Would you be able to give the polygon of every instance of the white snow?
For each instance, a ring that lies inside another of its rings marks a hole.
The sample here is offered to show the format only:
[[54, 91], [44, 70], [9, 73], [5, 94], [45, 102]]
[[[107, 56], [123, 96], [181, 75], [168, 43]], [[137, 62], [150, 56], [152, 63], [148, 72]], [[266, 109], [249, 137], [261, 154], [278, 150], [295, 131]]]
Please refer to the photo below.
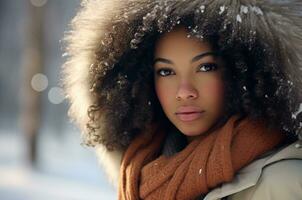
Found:
[[243, 5], [241, 5], [240, 9], [240, 13], [242, 13], [247, 14], [248, 12], [248, 7]]
[[205, 9], [205, 6], [203, 5], [200, 6], [201, 13], [204, 13]]
[[251, 9], [253, 11], [258, 15], [263, 15], [263, 14], [262, 10], [258, 7], [256, 6], [252, 6]]
[[236, 21], [241, 23], [242, 21], [241, 16], [238, 14], [237, 13], [236, 20]]
[[0, 129], [0, 199], [11, 200], [54, 200], [97, 200], [101, 199], [112, 200], [116, 199], [116, 192], [106, 180], [104, 171], [103, 173], [101, 168], [98, 164], [94, 152], [88, 150], [79, 145], [79, 135], [74, 132], [69, 132], [59, 136], [55, 134], [42, 134], [38, 140], [42, 140], [38, 146], [39, 151], [38, 160], [38, 164], [36, 168], [32, 168], [26, 160], [26, 155], [27, 149], [25, 143], [24, 136], [20, 133], [16, 133], [9, 130]]
[[300, 103], [299, 108], [295, 113], [292, 113], [292, 118], [295, 119], [296, 119], [297, 115], [301, 112], [302, 112], [302, 103]]
[[224, 6], [220, 6], [220, 9], [219, 14], [221, 15], [225, 10], [225, 6], [223, 5]]

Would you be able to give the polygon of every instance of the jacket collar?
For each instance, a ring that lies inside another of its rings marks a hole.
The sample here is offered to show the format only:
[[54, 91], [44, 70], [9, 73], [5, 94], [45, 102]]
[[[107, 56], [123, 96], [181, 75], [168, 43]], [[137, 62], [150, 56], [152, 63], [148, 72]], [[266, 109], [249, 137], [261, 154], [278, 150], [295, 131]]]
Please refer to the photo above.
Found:
[[225, 183], [209, 192], [205, 197], [204, 200], [216, 200], [230, 195], [241, 191], [247, 188], [254, 186], [257, 182], [261, 175], [263, 168], [268, 165], [281, 160], [290, 159], [302, 159], [302, 144], [301, 146], [302, 141], [297, 141], [285, 147], [284, 146], [276, 150], [269, 152], [260, 158], [254, 161], [250, 164], [238, 171], [234, 178], [231, 182]]

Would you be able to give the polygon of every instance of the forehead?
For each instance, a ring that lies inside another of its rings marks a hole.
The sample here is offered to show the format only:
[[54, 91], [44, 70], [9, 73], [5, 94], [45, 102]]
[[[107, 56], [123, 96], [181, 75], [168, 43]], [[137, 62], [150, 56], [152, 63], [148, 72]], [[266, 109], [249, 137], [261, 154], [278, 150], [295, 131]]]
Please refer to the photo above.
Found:
[[169, 32], [168, 32], [164, 34], [156, 41], [155, 46], [155, 56], [160, 56], [158, 55], [165, 56], [177, 56], [182, 55], [182, 56], [186, 55], [190, 56], [191, 55], [213, 50], [209, 42], [205, 41], [201, 41], [198, 39], [192, 36], [187, 38], [188, 34], [187, 30], [183, 27], [178, 27]]

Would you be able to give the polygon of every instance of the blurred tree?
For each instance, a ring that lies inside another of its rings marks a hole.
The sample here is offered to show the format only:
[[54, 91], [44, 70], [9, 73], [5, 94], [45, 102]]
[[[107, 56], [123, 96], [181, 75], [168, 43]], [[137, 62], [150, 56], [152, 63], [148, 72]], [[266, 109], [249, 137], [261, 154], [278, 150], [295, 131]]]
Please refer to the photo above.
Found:
[[31, 4], [30, 1], [27, 1], [28, 15], [28, 20], [26, 26], [25, 48], [23, 62], [23, 82], [21, 87], [23, 88], [23, 101], [21, 106], [22, 112], [21, 117], [22, 127], [27, 139], [28, 145], [28, 157], [30, 162], [34, 167], [37, 163], [37, 139], [41, 124], [41, 93], [33, 89], [31, 83], [33, 76], [38, 73], [42, 73], [44, 64], [43, 39], [43, 30], [44, 20], [43, 13], [44, 7], [37, 7]]

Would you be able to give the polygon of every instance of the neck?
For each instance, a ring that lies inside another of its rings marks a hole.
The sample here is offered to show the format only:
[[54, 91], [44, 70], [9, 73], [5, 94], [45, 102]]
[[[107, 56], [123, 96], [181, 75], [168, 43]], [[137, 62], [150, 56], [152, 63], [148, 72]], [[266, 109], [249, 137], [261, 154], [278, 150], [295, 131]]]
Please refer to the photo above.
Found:
[[203, 137], [210, 134], [222, 125], [225, 121], [221, 119], [220, 120], [216, 120], [218, 121], [210, 128], [205, 132], [201, 133], [198, 135], [190, 136], [186, 136], [188, 144], [197, 139], [201, 137]]
[[186, 137], [187, 139], [188, 144], [195, 140], [196, 139], [197, 139], [202, 135], [204, 134], [199, 134], [201, 135], [192, 136], [188, 136]]

